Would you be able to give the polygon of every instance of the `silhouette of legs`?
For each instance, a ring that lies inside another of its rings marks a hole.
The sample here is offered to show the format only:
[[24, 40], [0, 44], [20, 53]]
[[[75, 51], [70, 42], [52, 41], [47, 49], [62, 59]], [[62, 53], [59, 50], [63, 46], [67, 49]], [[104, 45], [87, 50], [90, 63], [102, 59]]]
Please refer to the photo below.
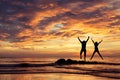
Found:
[[102, 60], [103, 60], [103, 58], [99, 51], [97, 51]]
[[86, 50], [84, 50], [84, 61], [86, 61]]
[[94, 51], [90, 59], [91, 61], [96, 51]]
[[80, 53], [80, 59], [82, 59], [82, 54], [84, 51], [84, 61], [86, 61], [86, 50], [81, 50]]
[[80, 59], [82, 59], [82, 54], [83, 50], [81, 50], [80, 53]]
[[91, 61], [92, 59], [93, 58], [95, 53], [97, 52], [103, 61], [103, 58], [99, 51], [94, 51], [90, 59]]

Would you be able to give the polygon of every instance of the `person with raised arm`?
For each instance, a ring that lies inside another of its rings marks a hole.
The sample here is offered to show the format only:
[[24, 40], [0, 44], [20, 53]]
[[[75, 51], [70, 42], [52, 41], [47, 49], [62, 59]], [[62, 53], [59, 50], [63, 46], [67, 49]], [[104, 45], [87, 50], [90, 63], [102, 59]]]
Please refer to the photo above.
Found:
[[86, 43], [87, 43], [89, 39], [89, 35], [86, 41], [84, 39], [82, 42], [78, 36], [78, 39], [80, 42], [82, 46], [80, 53], [80, 59], [82, 59], [82, 54], [84, 51], [84, 61], [86, 61]]
[[92, 41], [94, 45], [94, 51], [90, 59], [91, 61], [92, 59], [93, 58], [95, 53], [97, 52], [103, 61], [103, 58], [99, 51], [98, 46], [103, 40], [102, 40], [99, 42], [93, 42], [95, 41], [91, 38]]

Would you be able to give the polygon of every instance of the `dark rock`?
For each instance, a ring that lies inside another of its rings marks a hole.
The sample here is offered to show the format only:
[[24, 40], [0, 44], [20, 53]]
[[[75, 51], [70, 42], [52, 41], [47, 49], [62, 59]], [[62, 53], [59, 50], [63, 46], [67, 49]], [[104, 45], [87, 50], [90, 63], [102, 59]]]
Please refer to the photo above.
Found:
[[56, 64], [63, 65], [61, 64], [66, 64], [66, 63], [65, 59], [59, 59], [54, 63]]
[[18, 65], [20, 65], [20, 67], [29, 67], [29, 64], [27, 63], [22, 63]]
[[67, 59], [66, 62], [68, 64], [74, 64], [79, 63], [75, 60]]
[[70, 59], [64, 60], [66, 59], [59, 59], [54, 63], [60, 65], [73, 64], [78, 64], [79, 62], [80, 61]]
[[65, 65], [78, 64], [100, 64], [104, 65], [102, 64], [107, 65], [120, 65], [120, 63], [109, 63], [103, 62], [91, 61], [81, 61], [77, 60], [79, 61], [70, 59], [65, 60], [63, 57], [63, 59], [59, 59], [54, 63], [60, 65]]

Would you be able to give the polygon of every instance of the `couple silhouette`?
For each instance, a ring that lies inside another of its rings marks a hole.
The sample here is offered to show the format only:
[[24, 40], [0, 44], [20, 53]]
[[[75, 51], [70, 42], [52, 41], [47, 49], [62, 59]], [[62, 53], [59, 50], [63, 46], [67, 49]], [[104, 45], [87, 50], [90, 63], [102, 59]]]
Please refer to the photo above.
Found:
[[[80, 53], [80, 59], [82, 59], [82, 54], [84, 51], [84, 61], [86, 61], [86, 44], [88, 41], [90, 37], [88, 36], [87, 40], [85, 41], [84, 39], [82, 42], [78, 36], [78, 39], [80, 42], [82, 46]], [[90, 59], [91, 61], [94, 56], [96, 52], [98, 53], [102, 60], [103, 58], [99, 51], [98, 46], [102, 41], [102, 40], [99, 42], [93, 42], [95, 41], [91, 38], [92, 41], [94, 45], [94, 51]]]

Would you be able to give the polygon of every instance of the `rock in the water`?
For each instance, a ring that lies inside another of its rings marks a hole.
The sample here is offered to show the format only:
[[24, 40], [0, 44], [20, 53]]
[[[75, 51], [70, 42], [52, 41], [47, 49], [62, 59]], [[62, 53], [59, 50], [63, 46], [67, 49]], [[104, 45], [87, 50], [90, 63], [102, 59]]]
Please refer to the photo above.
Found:
[[65, 59], [59, 59], [54, 63], [59, 64], [65, 64], [66, 63]]
[[58, 59], [55, 63], [60, 65], [73, 64], [78, 64], [80, 62], [75, 60], [70, 59], [64, 60], [66, 59]]
[[75, 60], [67, 59], [66, 62], [66, 64], [74, 64], [78, 62]]
[[27, 63], [22, 63], [18, 65], [20, 65], [20, 67], [28, 67], [30, 65]]

